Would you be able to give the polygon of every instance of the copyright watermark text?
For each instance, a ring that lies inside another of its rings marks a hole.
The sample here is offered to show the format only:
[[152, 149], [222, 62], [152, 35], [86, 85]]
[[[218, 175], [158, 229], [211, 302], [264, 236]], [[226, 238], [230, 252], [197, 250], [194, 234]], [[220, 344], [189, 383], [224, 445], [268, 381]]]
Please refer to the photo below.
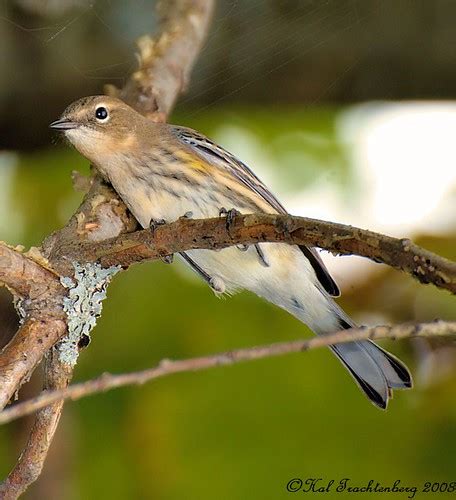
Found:
[[365, 481], [355, 481], [349, 478], [333, 479], [316, 478], [310, 477], [302, 478], [296, 477], [289, 480], [286, 485], [286, 490], [291, 493], [297, 492], [314, 494], [337, 493], [367, 493], [392, 494], [405, 495], [406, 498], [413, 499], [418, 493], [453, 494], [456, 499], [456, 481], [444, 482], [424, 482], [420, 485], [409, 485], [405, 484], [399, 479], [389, 483], [382, 483], [373, 479]]

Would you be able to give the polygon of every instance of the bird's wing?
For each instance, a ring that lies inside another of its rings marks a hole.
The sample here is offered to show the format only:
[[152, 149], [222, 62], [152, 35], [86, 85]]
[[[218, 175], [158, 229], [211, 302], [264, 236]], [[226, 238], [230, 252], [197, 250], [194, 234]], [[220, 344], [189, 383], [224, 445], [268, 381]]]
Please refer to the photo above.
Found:
[[[199, 155], [202, 159], [227, 171], [238, 181], [257, 194], [264, 200], [278, 213], [283, 214], [287, 214], [286, 210], [283, 206], [246, 164], [242, 162], [233, 155], [204, 136], [189, 128], [173, 126], [172, 130], [177, 138], [191, 148], [192, 151]], [[311, 264], [319, 281], [325, 290], [332, 296], [339, 296], [340, 292], [338, 287], [334, 280], [329, 273], [317, 251], [313, 248], [302, 245], [299, 247]]]
[[260, 180], [250, 169], [247, 165], [242, 162], [233, 155], [213, 142], [209, 139], [193, 130], [183, 127], [172, 127], [178, 138], [186, 144], [205, 161], [217, 166], [228, 172], [238, 181], [265, 200], [276, 212], [285, 214], [286, 210], [282, 205]]

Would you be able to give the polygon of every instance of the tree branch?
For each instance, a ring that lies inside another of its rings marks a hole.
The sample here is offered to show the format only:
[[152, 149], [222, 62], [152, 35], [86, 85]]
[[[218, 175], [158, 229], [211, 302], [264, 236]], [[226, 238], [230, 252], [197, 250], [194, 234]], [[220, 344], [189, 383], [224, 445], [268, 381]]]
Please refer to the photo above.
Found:
[[62, 309], [62, 299], [66, 292], [64, 288], [60, 283], [59, 277], [39, 263], [1, 242], [0, 247], [0, 280], [20, 299], [19, 308], [26, 319], [16, 334], [0, 353], [0, 408], [4, 408], [13, 395], [29, 377], [42, 358], [44, 353], [66, 332], [66, 326]]
[[120, 92], [110, 87], [110, 93], [116, 95], [129, 104], [144, 115], [155, 121], [165, 121], [173, 107], [178, 96], [186, 89], [194, 63], [204, 41], [212, 15], [214, 4], [214, 0], [166, 0], [158, 3], [158, 12], [162, 19], [161, 33], [157, 37], [153, 38], [148, 35], [141, 37], [137, 42], [140, 65]]
[[30, 376], [43, 357], [43, 347], [49, 349], [66, 333], [66, 322], [61, 318], [43, 316], [41, 319], [29, 319], [25, 321], [11, 341], [2, 351], [0, 357], [0, 408], [4, 408], [13, 395]]
[[[5, 500], [14, 499], [20, 496], [40, 475], [51, 443], [58, 425], [64, 401], [60, 400], [40, 410], [37, 414], [26, 445], [15, 466], [6, 479], [0, 486], [0, 499]], [[72, 369], [67, 365], [62, 364], [55, 352], [51, 351], [46, 361], [44, 391], [62, 390], [67, 387], [72, 375]]]
[[41, 264], [36, 262], [19, 251], [0, 241], [0, 284], [2, 283], [10, 289], [13, 293], [19, 297], [35, 300], [41, 296], [49, 293], [53, 294], [63, 290], [60, 284], [59, 276], [47, 269]]
[[449, 322], [437, 321], [432, 323], [412, 324], [406, 324], [391, 326], [378, 326], [369, 328], [365, 327], [342, 331], [306, 340], [300, 340], [253, 347], [203, 357], [180, 360], [163, 360], [156, 367], [140, 371], [117, 375], [105, 374], [95, 379], [73, 385], [67, 388], [43, 393], [36, 397], [15, 405], [5, 410], [0, 413], [0, 425], [18, 418], [25, 416], [56, 402], [69, 399], [77, 400], [99, 392], [105, 392], [119, 387], [142, 384], [155, 379], [178, 373], [199, 371], [220, 366], [231, 365], [241, 362], [267, 358], [319, 348], [336, 344], [368, 339], [374, 340], [387, 338], [396, 340], [406, 338], [456, 336], [456, 322]]
[[181, 219], [171, 224], [158, 227], [153, 233], [149, 229], [121, 235], [115, 238], [101, 242], [98, 246], [79, 247], [68, 250], [69, 254], [74, 251], [88, 261], [98, 261], [105, 267], [116, 264], [126, 267], [136, 262], [160, 258], [165, 255], [192, 249], [217, 249], [239, 244], [251, 244], [259, 242], [286, 242], [291, 244], [315, 246], [342, 255], [355, 254], [409, 273], [422, 283], [431, 283], [440, 288], [456, 293], [456, 263], [417, 246], [408, 239], [399, 239], [346, 225], [307, 218], [285, 215], [254, 214], [236, 216], [233, 223], [227, 228], [225, 218], [219, 218], [200, 220]]
[[[139, 41], [139, 70], [131, 75], [120, 96], [141, 112], [156, 120], [165, 120], [179, 94], [183, 91], [197, 55], [205, 38], [214, 4], [214, 0], [170, 0], [161, 3], [160, 14], [160, 32], [155, 39], [144, 37]], [[64, 251], [65, 247], [77, 241], [94, 244], [104, 239], [114, 237], [125, 231], [132, 231], [138, 225], [113, 190], [95, 176], [92, 185], [81, 206], [65, 227], [51, 235], [43, 242], [41, 250], [50, 267], [62, 276], [73, 275], [72, 266]], [[52, 344], [65, 334], [66, 323], [44, 322], [25, 323], [7, 349], [0, 353], [0, 385], [3, 402], [18, 388], [26, 376], [31, 374], [39, 358], [44, 356]], [[57, 425], [63, 403], [57, 403], [38, 414], [27, 445], [16, 466], [0, 488], [0, 498], [15, 498], [38, 477]], [[31, 295], [24, 280], [8, 282], [2, 274], [9, 264], [0, 251], [0, 280], [16, 291], [17, 295], [29, 299]], [[62, 381], [71, 379], [72, 369], [66, 365], [57, 363], [46, 367], [47, 378]], [[60, 292], [53, 293], [49, 290], [40, 297], [61, 299]], [[38, 302], [39, 295], [28, 302], [32, 310]], [[3, 375], [8, 382], [8, 389], [4, 391], [1, 382]], [[19, 368], [11, 368], [11, 360], [20, 364]], [[13, 382], [16, 378], [18, 386], [12, 391]], [[55, 387], [64, 387], [58, 382], [54, 382]], [[46, 340], [39, 345], [39, 338]], [[31, 329], [35, 334], [27, 336]], [[15, 374], [8, 373], [12, 369]]]

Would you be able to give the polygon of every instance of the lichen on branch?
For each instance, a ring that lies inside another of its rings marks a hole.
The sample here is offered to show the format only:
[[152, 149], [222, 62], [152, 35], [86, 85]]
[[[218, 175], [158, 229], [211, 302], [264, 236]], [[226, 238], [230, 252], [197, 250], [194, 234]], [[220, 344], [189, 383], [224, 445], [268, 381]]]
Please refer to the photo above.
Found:
[[96, 263], [89, 263], [81, 264], [77, 262], [73, 262], [75, 273], [73, 279], [69, 277], [61, 277], [61, 284], [68, 289], [68, 295], [63, 298], [63, 310], [67, 316], [68, 334], [60, 340], [56, 347], [61, 362], [75, 367], [78, 357], [82, 342], [86, 346], [90, 341], [90, 332], [96, 325], [97, 318], [101, 316], [103, 301], [106, 297], [106, 289], [114, 275], [121, 270], [121, 266], [113, 266], [105, 268]]

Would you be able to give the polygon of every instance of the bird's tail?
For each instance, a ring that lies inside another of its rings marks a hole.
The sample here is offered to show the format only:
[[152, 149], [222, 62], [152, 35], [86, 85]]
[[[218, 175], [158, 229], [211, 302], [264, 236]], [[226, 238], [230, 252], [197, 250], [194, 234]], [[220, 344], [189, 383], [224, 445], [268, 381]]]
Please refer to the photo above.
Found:
[[[393, 389], [406, 389], [412, 387], [412, 377], [407, 367], [397, 358], [370, 340], [364, 340], [334, 345], [330, 347], [355, 380], [357, 384], [373, 404], [385, 410], [389, 400], [392, 396]], [[357, 326], [333, 300], [328, 294], [315, 288], [312, 292], [318, 292], [312, 296], [307, 289], [307, 294], [302, 296], [294, 293], [290, 299], [289, 289], [283, 292], [281, 296], [275, 293], [262, 294], [267, 299], [291, 313], [312, 329], [315, 334], [320, 335], [330, 334], [342, 329], [349, 329]]]
[[[386, 409], [388, 401], [392, 394], [392, 389], [404, 389], [412, 387], [412, 377], [407, 367], [397, 358], [370, 340], [353, 342], [331, 346], [332, 350], [348, 370], [361, 389], [374, 404], [382, 409]], [[339, 324], [341, 328], [348, 329], [356, 326], [345, 314], [342, 310], [337, 307], [336, 312], [339, 318]]]

